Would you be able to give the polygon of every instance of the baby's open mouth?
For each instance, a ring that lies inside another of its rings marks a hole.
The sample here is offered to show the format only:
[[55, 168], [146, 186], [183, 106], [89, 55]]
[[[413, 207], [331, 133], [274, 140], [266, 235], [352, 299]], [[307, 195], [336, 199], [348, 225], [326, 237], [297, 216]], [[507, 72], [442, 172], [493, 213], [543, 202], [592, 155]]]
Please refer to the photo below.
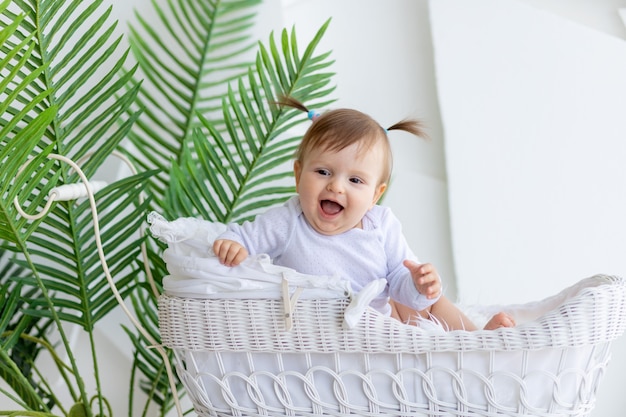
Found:
[[343, 206], [333, 201], [329, 200], [322, 200], [320, 204], [323, 212], [328, 215], [333, 215], [339, 213], [342, 209], [343, 211]]

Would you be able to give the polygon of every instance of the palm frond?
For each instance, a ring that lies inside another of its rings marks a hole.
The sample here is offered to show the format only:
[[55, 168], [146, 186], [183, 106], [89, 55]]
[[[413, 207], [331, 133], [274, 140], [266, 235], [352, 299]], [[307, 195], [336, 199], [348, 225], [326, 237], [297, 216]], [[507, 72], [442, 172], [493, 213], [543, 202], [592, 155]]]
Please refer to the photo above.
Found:
[[[77, 181], [78, 175], [70, 166], [47, 158], [50, 153], [59, 154], [79, 162], [87, 177], [91, 178], [127, 134], [139, 114], [131, 111], [139, 87], [131, 84], [134, 69], [122, 73], [128, 51], [121, 50], [120, 37], [115, 34], [116, 22], [111, 23], [111, 8], [104, 9], [100, 0], [85, 2], [79, 0], [46, 2], [15, 0], [0, 12], [0, 27], [15, 28], [9, 33], [4, 29], [0, 66], [3, 88], [0, 92], [0, 161], [3, 165], [0, 202], [0, 238], [5, 242], [3, 247], [16, 254], [16, 263], [30, 272], [19, 280], [23, 288], [40, 292], [24, 291], [19, 314], [37, 324], [53, 323], [60, 340], [52, 349], [64, 349], [68, 364], [59, 362], [59, 367], [69, 366], [65, 379], [68, 391], [74, 400], [90, 404], [83, 377], [94, 377], [97, 386], [99, 377], [96, 368], [81, 374], [63, 327], [63, 321], [78, 323], [89, 332], [115, 306], [111, 293], [105, 288], [102, 270], [96, 266], [94, 240], [89, 238], [89, 209], [85, 204], [55, 203], [41, 220], [27, 221], [13, 207], [14, 197], [29, 214], [41, 210], [52, 187]], [[130, 288], [140, 240], [130, 237], [137, 229], [145, 208], [136, 204], [140, 186], [150, 174], [133, 178], [134, 186], [118, 181], [98, 194], [102, 208], [103, 241], [118, 282], [124, 290]], [[44, 377], [27, 379], [33, 392], [55, 401]], [[25, 400], [25, 410], [50, 412], [43, 399], [37, 405]], [[42, 329], [33, 325], [21, 336], [36, 337]], [[134, 223], [126, 220], [118, 207], [128, 207], [128, 214], [138, 220]], [[103, 393], [97, 392], [95, 404], [104, 413]], [[0, 276], [0, 284], [4, 284], [11, 276]], [[95, 346], [90, 346], [95, 359]]]
[[[117, 53], [119, 40], [112, 37], [115, 24], [107, 24], [110, 9], [99, 14], [100, 1], [86, 3], [82, 1], [33, 3], [15, 1], [0, 14], [0, 21], [13, 29], [2, 45], [2, 52], [7, 56], [0, 71], [8, 76], [3, 80], [5, 88], [0, 91], [0, 132], [11, 140], [0, 149], [2, 161], [11, 154], [9, 170], [2, 172], [13, 176], [29, 155], [43, 156], [52, 150], [77, 160], [90, 153], [94, 153], [81, 167], [90, 177], [123, 138], [137, 115], [127, 113], [136, 93], [136, 89], [127, 90], [125, 86], [131, 78], [132, 72], [118, 78], [126, 53]], [[20, 193], [21, 203], [27, 202], [35, 208], [43, 201], [48, 189], [59, 182], [73, 182], [76, 178], [69, 167], [51, 163], [44, 165], [34, 163], [20, 179], [11, 184], [12, 194]], [[8, 207], [0, 217], [0, 230], [6, 231], [5, 225], [13, 224], [18, 231], [24, 223]], [[44, 136], [34, 134], [35, 129], [44, 130]], [[37, 227], [37, 222], [30, 229]]]
[[162, 172], [154, 178], [151, 190], [156, 204], [160, 203], [169, 186], [169, 171], [170, 159], [181, 160], [185, 143], [190, 141], [194, 130], [203, 127], [197, 116], [197, 112], [219, 117], [220, 102], [228, 82], [243, 75], [250, 64], [244, 56], [255, 46], [248, 33], [255, 15], [250, 10], [258, 4], [260, 0], [225, 0], [217, 2], [201, 2], [189, 0], [167, 1], [167, 6], [162, 6], [156, 1], [152, 2], [159, 19], [159, 25], [150, 24], [137, 12], [138, 26], [131, 26], [129, 40], [144, 80], [139, 103], [145, 114], [130, 136], [134, 149], [128, 155], [136, 165], [146, 169], [158, 169]]
[[[0, 31], [0, 48], [5, 56], [0, 62], [0, 164], [2, 168], [0, 172], [0, 240], [8, 241], [18, 246], [23, 246], [29, 235], [24, 231], [25, 220], [14, 222], [17, 217], [17, 212], [13, 205], [13, 200], [24, 186], [25, 177], [18, 175], [23, 165], [38, 146], [47, 127], [55, 116], [56, 108], [51, 107], [29, 119], [27, 125], [22, 121], [30, 111], [42, 103], [49, 96], [50, 90], [45, 90], [32, 96], [28, 93], [32, 82], [45, 70], [45, 64], [29, 69], [33, 51], [35, 47], [34, 33], [24, 34], [18, 31], [25, 19], [25, 14], [11, 15], [14, 19]], [[9, 2], [3, 2], [0, 15], [4, 19]], [[24, 95], [29, 96], [30, 103], [23, 105], [21, 99]]]
[[[11, 253], [7, 251], [0, 251], [0, 275], [9, 278], [4, 284], [0, 284], [0, 376], [16, 395], [16, 400], [20, 401], [33, 409], [41, 409], [49, 399], [46, 393], [36, 388], [32, 374], [33, 364], [40, 351], [40, 347], [31, 341], [24, 339], [22, 335], [30, 333], [32, 327], [36, 326], [36, 320], [18, 313], [24, 304], [21, 295], [23, 286], [19, 279], [28, 272], [11, 262]], [[30, 295], [35, 295], [32, 289]]]
[[[43, 297], [32, 299], [24, 313], [37, 317], [52, 318], [50, 310], [45, 307], [50, 302], [58, 308], [57, 313], [62, 320], [80, 325], [87, 331], [91, 331], [97, 322], [113, 309], [117, 303], [103, 275], [93, 230], [90, 207], [86, 201], [71, 209], [71, 204], [58, 204], [45, 223], [30, 237], [31, 256], [43, 258], [46, 262], [36, 263], [36, 268], [42, 276], [41, 281], [51, 293], [49, 300]], [[127, 295], [138, 272], [133, 266], [138, 258], [143, 237], [138, 235], [148, 204], [148, 199], [142, 204], [136, 204], [148, 183], [148, 178], [154, 173], [148, 172], [121, 180], [99, 192], [97, 198], [101, 239], [109, 270], [115, 278], [116, 284], [123, 296]], [[39, 283], [34, 279], [28, 278], [23, 281], [33, 287]], [[71, 215], [76, 216], [71, 228], [65, 227]]]
[[246, 220], [265, 209], [283, 202], [296, 191], [293, 185], [291, 160], [300, 138], [288, 130], [307, 120], [300, 112], [277, 107], [277, 94], [287, 94], [299, 99], [313, 107], [324, 107], [333, 100], [325, 99], [334, 90], [330, 84], [332, 73], [324, 72], [332, 63], [328, 53], [316, 54], [316, 49], [330, 22], [326, 21], [301, 56], [298, 51], [295, 30], [282, 32], [280, 49], [274, 36], [270, 37], [269, 49], [261, 44], [255, 65], [236, 83], [237, 89], [230, 88], [222, 103], [222, 111], [227, 133], [222, 133], [213, 121], [198, 115], [209, 136], [205, 138], [198, 129], [193, 136], [193, 145], [184, 149], [181, 162], [172, 168], [171, 191], [168, 196], [166, 207], [175, 208], [181, 212], [167, 214], [171, 217], [200, 215], [209, 220], [223, 222]]
[[[10, 87], [3, 94], [18, 94], [19, 100], [7, 109], [9, 113], [22, 115], [16, 123], [17, 127], [28, 125], [36, 115], [51, 107], [59, 108], [57, 114], [46, 131], [45, 139], [39, 142], [39, 150], [53, 144], [56, 152], [77, 160], [91, 152], [96, 153], [82, 166], [88, 176], [92, 175], [105, 158], [123, 137], [116, 128], [121, 115], [127, 113], [136, 90], [123, 91], [132, 76], [131, 72], [120, 78], [119, 74], [127, 55], [119, 50], [120, 37], [114, 38], [115, 23], [110, 23], [110, 9], [102, 11], [102, 1], [85, 2], [74, 0], [67, 2], [36, 2], [16, 1], [11, 3], [24, 18], [20, 25], [20, 30], [8, 39], [2, 50], [3, 53], [11, 53], [24, 36], [21, 31], [28, 29], [34, 45], [25, 65], [20, 69], [10, 64], [26, 82], [24, 90], [18, 91]], [[3, 24], [13, 19], [17, 15], [12, 11], [6, 10], [0, 17]], [[39, 97], [43, 92], [47, 94], [46, 100], [38, 100], [37, 104], [28, 104], [35, 97]], [[61, 177], [69, 181], [66, 174]], [[42, 71], [31, 70], [41, 67]]]
[[[33, 269], [35, 273], [26, 283], [33, 286], [51, 285], [50, 289], [75, 297], [104, 293], [104, 287], [92, 283], [102, 281], [102, 272], [96, 265], [94, 241], [81, 241], [80, 237], [88, 232], [89, 208], [84, 204], [64, 203], [54, 204], [49, 214], [40, 221], [27, 223], [12, 207], [12, 199], [18, 195], [19, 202], [32, 212], [43, 206], [49, 189], [56, 185], [75, 182], [78, 177], [70, 166], [47, 160], [45, 155], [52, 151], [81, 162], [81, 168], [89, 178], [95, 173], [127, 134], [139, 114], [130, 111], [137, 94], [138, 86], [128, 88], [134, 71], [122, 72], [128, 52], [120, 50], [120, 37], [115, 35], [116, 22], [110, 23], [111, 8], [103, 9], [101, 1], [85, 2], [74, 0], [66, 2], [11, 2], [12, 10], [5, 9], [0, 16], [2, 22], [16, 21], [16, 16], [22, 16], [14, 32], [7, 38], [2, 51], [15, 57], [7, 61], [7, 71], [15, 75], [16, 81], [9, 83], [2, 94], [9, 98], [15, 96], [14, 104], [8, 103], [3, 108], [1, 129], [11, 141], [3, 143], [0, 154], [4, 160], [11, 154], [7, 172], [3, 170], [3, 196], [0, 219], [0, 238], [17, 243], [13, 250], [29, 253], [21, 265]], [[138, 192], [130, 190], [152, 174], [126, 181], [118, 181], [100, 194], [102, 209], [111, 211], [113, 217], [101, 219], [103, 226], [111, 231], [102, 233], [104, 242], [118, 256], [111, 259], [118, 273], [134, 262], [138, 245], [136, 239], [125, 240], [140, 221], [142, 208], [134, 206]], [[99, 304], [102, 300], [87, 297], [79, 308], [65, 299], [58, 306], [70, 305], [58, 313], [60, 318], [81, 323], [87, 330], [92, 328], [91, 320], [101, 317], [113, 306], [109, 303]], [[121, 215], [115, 206], [130, 207], [137, 220], [125, 223], [123, 231], [113, 227]], [[53, 301], [43, 296], [26, 311], [42, 318], [54, 313], [40, 303]], [[36, 156], [21, 175], [16, 175], [23, 163], [31, 154]], [[119, 282], [129, 282], [130, 278], [121, 273]], [[28, 45], [25, 53], [17, 49], [21, 44]], [[80, 284], [64, 282], [71, 276]], [[41, 97], [34, 105], [29, 104], [33, 97]], [[8, 114], [16, 115], [11, 119], [3, 117]], [[37, 138], [36, 131], [45, 133]], [[76, 286], [86, 285], [77, 292]], [[19, 233], [22, 241], [14, 239]], [[92, 314], [85, 314], [93, 306]]]

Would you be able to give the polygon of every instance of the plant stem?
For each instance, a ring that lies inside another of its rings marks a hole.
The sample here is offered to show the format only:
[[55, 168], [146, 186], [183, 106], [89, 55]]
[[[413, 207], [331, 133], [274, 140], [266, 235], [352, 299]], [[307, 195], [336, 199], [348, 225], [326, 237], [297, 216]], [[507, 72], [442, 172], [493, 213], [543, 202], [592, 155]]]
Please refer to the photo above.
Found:
[[[22, 373], [21, 371], [11, 359], [6, 351], [0, 349], [0, 359], [4, 365], [9, 367], [13, 372], [13, 376], [21, 381], [21, 384], [25, 389], [27, 386], [33, 395], [33, 398], [37, 398], [40, 406], [42, 410], [50, 411], [46, 405], [43, 401], [43, 399], [38, 396], [36, 392], [32, 387], [30, 383]], [[6, 394], [10, 399], [19, 404], [21, 401]], [[0, 392], [4, 392], [4, 390], [0, 390]], [[2, 415], [2, 411], [0, 411], [0, 415]]]
[[[20, 338], [37, 344], [43, 346], [48, 352], [52, 358], [62, 378], [65, 382], [71, 397], [75, 402], [77, 398], [77, 395], [74, 390], [67, 374], [65, 371], [72, 372], [71, 368], [64, 362], [63, 362], [54, 349], [54, 348], [47, 340], [23, 333], [21, 333]], [[37, 374], [42, 384], [48, 389], [48, 393], [53, 399], [56, 405], [60, 409], [63, 414], [67, 414], [62, 405], [57, 399], [53, 392], [53, 391], [46, 378], [43, 376], [34, 362], [32, 362], [33, 369]], [[12, 335], [14, 331], [7, 331], [2, 334], [3, 338]], [[22, 376], [22, 374], [18, 369], [18, 374]]]
[[94, 377], [96, 385], [96, 389], [98, 401], [99, 411], [100, 409], [99, 415], [102, 416], [106, 415], [104, 412], [104, 401], [102, 393], [102, 388], [100, 380], [99, 368], [98, 363], [97, 357], [96, 346], [94, 339], [94, 332], [90, 330], [89, 336], [92, 358], [94, 369]]
[[[26, 261], [33, 273], [43, 297], [47, 304], [52, 318], [56, 326], [64, 348], [71, 366], [72, 372], [79, 390], [81, 399], [84, 404], [88, 404], [88, 398], [85, 387], [84, 382], [81, 377], [77, 363], [73, 354], [72, 353], [70, 344], [62, 324], [63, 324], [57, 313], [54, 305], [46, 287], [42, 280], [26, 246], [26, 245], [20, 242], [20, 245]], [[88, 417], [92, 417], [93, 413], [88, 409]]]

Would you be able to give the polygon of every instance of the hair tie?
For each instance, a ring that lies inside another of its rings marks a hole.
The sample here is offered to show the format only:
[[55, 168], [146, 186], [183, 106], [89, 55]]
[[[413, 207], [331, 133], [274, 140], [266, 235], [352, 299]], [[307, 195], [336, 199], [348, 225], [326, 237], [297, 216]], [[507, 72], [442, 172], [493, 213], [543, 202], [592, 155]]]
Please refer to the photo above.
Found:
[[308, 117], [311, 121], [315, 121], [320, 115], [320, 113], [314, 110], [310, 110], [309, 112], [308, 110]]

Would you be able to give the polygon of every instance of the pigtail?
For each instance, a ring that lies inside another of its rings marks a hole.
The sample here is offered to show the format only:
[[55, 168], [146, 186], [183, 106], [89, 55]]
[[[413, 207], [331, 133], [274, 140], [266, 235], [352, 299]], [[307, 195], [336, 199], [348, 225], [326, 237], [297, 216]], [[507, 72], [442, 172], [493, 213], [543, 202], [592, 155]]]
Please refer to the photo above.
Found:
[[276, 103], [277, 104], [283, 106], [291, 107], [307, 113], [309, 112], [309, 109], [302, 103], [298, 100], [290, 96], [281, 95], [280, 94], [279, 99]]
[[386, 129], [387, 131], [396, 130], [402, 130], [425, 139], [429, 138], [425, 130], [424, 124], [420, 121], [415, 119], [405, 119], [397, 123]]
[[277, 104], [284, 106], [292, 107], [307, 113], [308, 118], [312, 121], [315, 121], [321, 114], [314, 110], [310, 110], [302, 103], [293, 97], [281, 95]]

